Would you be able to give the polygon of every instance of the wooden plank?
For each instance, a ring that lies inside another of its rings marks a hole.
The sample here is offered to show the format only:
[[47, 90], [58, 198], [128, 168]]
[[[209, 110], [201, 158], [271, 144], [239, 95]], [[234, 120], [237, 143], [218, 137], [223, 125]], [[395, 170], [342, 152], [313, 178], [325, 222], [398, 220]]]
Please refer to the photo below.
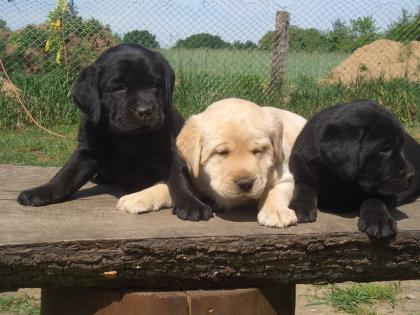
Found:
[[65, 203], [38, 208], [24, 207], [16, 203], [16, 196], [23, 189], [46, 182], [58, 169], [51, 168], [0, 166], [0, 284], [2, 288], [56, 286], [107, 287], [134, 287], [150, 289], [176, 289], [261, 286], [270, 283], [299, 283], [409, 279], [420, 279], [420, 201], [401, 207], [397, 213], [399, 232], [395, 240], [388, 242], [373, 242], [356, 228], [357, 217], [353, 215], [340, 216], [321, 212], [317, 222], [284, 229], [274, 229], [259, 226], [256, 221], [256, 212], [252, 209], [228, 212], [219, 215], [207, 222], [180, 221], [167, 210], [137, 216], [116, 211], [115, 206], [118, 193], [107, 188], [98, 189], [88, 185], [78, 194], [79, 198]]
[[211, 290], [187, 291], [189, 311], [190, 315], [200, 314], [229, 315], [253, 315], [257, 314], [262, 315], [290, 315], [295, 314], [295, 285], [278, 285], [262, 289], [252, 288], [246, 289], [224, 290]]
[[131, 292], [124, 290], [110, 290], [69, 288], [51, 288], [42, 290], [41, 315], [139, 315], [189, 315], [187, 300], [185, 292], [176, 291], [174, 292]]
[[207, 314], [234, 315], [238, 314], [245, 315], [253, 315], [257, 314], [264, 315], [277, 315], [277, 312], [265, 298], [261, 291], [254, 289], [237, 289], [235, 290], [221, 290], [191, 291], [187, 292], [188, 303], [189, 307], [189, 314]]
[[[256, 288], [220, 290], [177, 291], [157, 292], [141, 292], [125, 290], [115, 290], [76, 288], [50, 288], [42, 290], [41, 314], [46, 315], [75, 315], [133, 315], [137, 314], [146, 315], [199, 315], [203, 314], [218, 315], [278, 315], [290, 315], [294, 314], [295, 291], [289, 286], [281, 285], [260, 290]], [[289, 309], [283, 306], [289, 304]], [[286, 297], [291, 299], [286, 301]]]

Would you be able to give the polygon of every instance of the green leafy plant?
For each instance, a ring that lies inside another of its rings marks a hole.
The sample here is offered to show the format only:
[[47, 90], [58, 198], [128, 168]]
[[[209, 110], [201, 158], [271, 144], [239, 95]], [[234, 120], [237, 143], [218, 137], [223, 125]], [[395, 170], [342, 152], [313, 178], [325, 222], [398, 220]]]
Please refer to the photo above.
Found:
[[55, 61], [57, 64], [61, 64], [64, 55], [64, 61], [67, 62], [66, 58], [65, 45], [65, 41], [64, 22], [67, 11], [67, 0], [57, 0], [57, 7], [49, 13], [48, 20], [48, 37], [45, 43], [45, 51], [53, 53], [55, 57]]
[[227, 48], [231, 47], [231, 44], [223, 40], [220, 36], [207, 33], [201, 33], [199, 34], [195, 34], [183, 39], [178, 40], [175, 45], [175, 48], [188, 48], [192, 49], [199, 48], [213, 48], [211, 49]]
[[383, 302], [390, 303], [393, 307], [396, 302], [396, 296], [400, 287], [397, 283], [393, 283], [384, 285], [374, 284], [362, 284], [356, 283], [349, 287], [341, 288], [336, 285], [331, 285], [329, 292], [322, 297], [316, 300], [315, 304], [326, 303], [341, 311], [351, 314], [370, 314], [374, 315], [376, 313], [372, 306], [377, 302]]
[[124, 35], [123, 40], [123, 42], [141, 44], [146, 47], [151, 48], [158, 48], [160, 47], [159, 43], [156, 39], [156, 35], [153, 34], [146, 30], [134, 30], [129, 32], [128, 32]]
[[40, 306], [34, 303], [27, 297], [4, 296], [0, 297], [0, 311], [12, 312], [17, 315], [40, 315]]

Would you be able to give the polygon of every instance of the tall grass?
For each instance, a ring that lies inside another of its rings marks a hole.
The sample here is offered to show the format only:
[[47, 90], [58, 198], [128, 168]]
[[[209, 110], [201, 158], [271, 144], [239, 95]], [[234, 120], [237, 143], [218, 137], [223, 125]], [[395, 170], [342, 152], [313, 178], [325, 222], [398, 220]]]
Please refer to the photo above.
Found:
[[[199, 49], [195, 50], [171, 49], [163, 52], [175, 69], [177, 78], [175, 86], [174, 101], [177, 108], [185, 117], [201, 111], [214, 101], [228, 97], [236, 97], [248, 99], [262, 105], [276, 106], [294, 111], [308, 118], [326, 106], [355, 99], [368, 98], [383, 104], [392, 110], [406, 126], [417, 126], [420, 121], [420, 83], [414, 83], [401, 78], [388, 82], [380, 79], [373, 81], [359, 81], [349, 86], [338, 84], [333, 85], [322, 83], [320, 79], [346, 56], [342, 54], [332, 53], [290, 53], [285, 83], [281, 91], [273, 91], [270, 86], [269, 73], [271, 58], [271, 53], [256, 51], [210, 50]], [[80, 113], [72, 101], [72, 84], [77, 74], [67, 80], [64, 74], [56, 72], [41, 75], [14, 72], [11, 77], [17, 87], [21, 89], [23, 100], [35, 117], [45, 126], [64, 125], [73, 125], [78, 122]], [[0, 128], [11, 128], [25, 126], [30, 124], [25, 114], [15, 100], [0, 93]]]
[[[72, 82], [74, 78], [67, 80], [63, 79], [66, 77], [61, 73], [54, 72], [46, 74], [34, 74], [12, 73], [11, 78], [13, 82], [20, 90], [20, 95], [25, 105], [41, 124], [48, 126], [59, 124], [75, 124], [79, 120], [80, 114], [78, 110], [72, 101]], [[30, 124], [29, 119], [15, 98], [6, 96], [0, 92], [0, 129], [6, 127], [18, 127]]]
[[366, 283], [362, 284], [354, 284], [350, 287], [346, 288], [341, 288], [333, 284], [329, 293], [320, 300], [321, 304], [323, 302], [330, 304], [335, 308], [341, 311], [343, 311], [349, 314], [378, 314], [373, 310], [372, 305], [376, 302], [385, 302], [394, 306], [396, 302], [396, 296], [399, 290], [399, 285], [395, 283], [392, 283], [384, 285]]
[[[177, 72], [181, 70], [187, 72], [203, 72], [209, 74], [224, 74], [228, 73], [241, 74], [259, 75], [269, 77], [272, 58], [272, 53], [267, 51], [255, 50], [209, 49], [170, 49], [168, 50], [161, 50], [162, 54], [166, 57]], [[286, 79], [292, 81], [303, 75], [316, 79], [320, 79], [324, 76], [349, 55], [345, 53], [303, 52], [292, 52], [288, 54]]]
[[357, 99], [370, 99], [382, 104], [394, 113], [406, 127], [420, 126], [420, 84], [409, 81], [405, 79], [395, 79], [391, 81], [386, 81], [382, 79], [371, 81], [357, 81], [351, 85], [337, 84], [332, 85], [328, 84], [321, 84], [316, 82], [312, 79], [302, 76], [294, 83], [288, 85], [285, 89], [282, 100], [280, 100], [274, 104], [286, 109], [296, 112], [307, 118], [311, 117], [317, 112], [333, 104], [342, 103]]

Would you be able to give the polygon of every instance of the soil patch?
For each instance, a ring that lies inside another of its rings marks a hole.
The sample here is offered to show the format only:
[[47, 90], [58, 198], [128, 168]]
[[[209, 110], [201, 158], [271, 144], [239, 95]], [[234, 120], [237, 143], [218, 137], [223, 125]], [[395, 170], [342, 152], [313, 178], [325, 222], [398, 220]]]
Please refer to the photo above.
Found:
[[349, 84], [360, 79], [365, 79], [369, 80], [382, 78], [387, 81], [392, 79], [404, 77], [411, 81], [420, 81], [420, 41], [413, 41], [406, 44], [385, 39], [381, 39], [359, 48], [335, 68], [327, 77], [325, 81], [329, 83], [336, 83], [341, 82], [345, 84]]

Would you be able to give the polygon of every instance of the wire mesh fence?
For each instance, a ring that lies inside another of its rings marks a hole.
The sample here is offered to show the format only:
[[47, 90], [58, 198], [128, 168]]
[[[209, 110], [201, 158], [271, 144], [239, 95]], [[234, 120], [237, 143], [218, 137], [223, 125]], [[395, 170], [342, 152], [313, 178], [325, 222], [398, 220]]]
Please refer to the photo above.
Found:
[[[420, 80], [420, 7], [417, 0], [381, 1], [350, 1], [330, 0], [326, 1], [222, 0], [173, 1], [155, 0], [148, 1], [132, 0], [113, 1], [35, 0], [0, 0], [0, 56], [14, 84], [10, 87], [0, 70], [0, 125], [25, 123], [25, 118], [13, 103], [13, 93], [21, 93], [38, 118], [46, 123], [77, 122], [78, 112], [71, 103], [72, 83], [82, 67], [91, 62], [106, 48], [121, 42], [134, 42], [162, 52], [176, 71], [175, 103], [184, 115], [188, 115], [201, 110], [213, 101], [225, 97], [241, 97], [263, 104], [287, 107], [307, 115], [318, 109], [324, 103], [363, 97], [376, 88], [383, 89], [385, 84], [395, 84], [385, 88], [389, 93], [382, 97], [405, 122], [417, 122], [419, 113], [416, 89]], [[284, 73], [274, 74], [279, 32], [286, 32], [286, 52], [283, 48]], [[280, 11], [288, 11], [291, 19], [285, 22], [286, 29], [276, 29], [276, 14]], [[360, 80], [382, 83], [373, 87], [368, 83], [361, 89]], [[271, 82], [280, 76], [283, 83], [281, 87]], [[396, 96], [393, 90], [402, 91]], [[406, 101], [401, 105], [401, 97]]]

